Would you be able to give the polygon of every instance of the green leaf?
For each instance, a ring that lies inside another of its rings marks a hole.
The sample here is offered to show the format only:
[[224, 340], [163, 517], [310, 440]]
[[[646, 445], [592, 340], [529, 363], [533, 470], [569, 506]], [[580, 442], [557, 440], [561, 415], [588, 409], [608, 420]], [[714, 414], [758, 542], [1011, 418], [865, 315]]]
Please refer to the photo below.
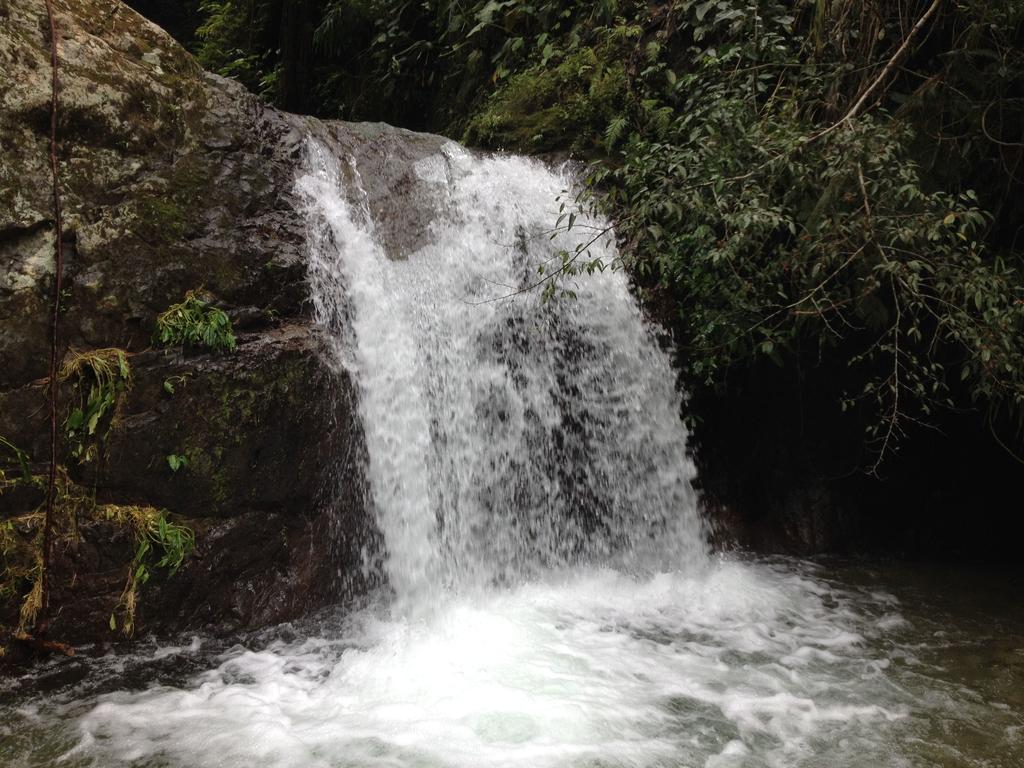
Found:
[[706, 0], [706, 1], [698, 5], [695, 12], [696, 18], [698, 21], [702, 21], [710, 9], [715, 6], [717, 0]]
[[98, 425], [98, 423], [105, 409], [102, 404], [90, 413], [86, 425], [86, 430], [89, 435], [93, 435]]
[[68, 417], [65, 423], [66, 429], [71, 432], [77, 431], [84, 424], [84, 412], [79, 408], [75, 408]]
[[29, 480], [31, 476], [29, 465], [29, 459], [28, 454], [1, 436], [0, 437], [0, 445], [5, 446], [14, 453], [19, 464], [23, 480]]

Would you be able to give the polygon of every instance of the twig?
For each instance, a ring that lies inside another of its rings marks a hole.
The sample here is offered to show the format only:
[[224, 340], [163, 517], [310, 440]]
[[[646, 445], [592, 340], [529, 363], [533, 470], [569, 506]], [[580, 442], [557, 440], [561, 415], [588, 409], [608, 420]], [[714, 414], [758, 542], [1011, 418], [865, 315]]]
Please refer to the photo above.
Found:
[[584, 245], [579, 247], [573, 257], [557, 270], [548, 274], [534, 282], [524, 287], [499, 296], [478, 301], [464, 301], [467, 305], [476, 306], [491, 303], [514, 297], [518, 295], [530, 292], [544, 283], [556, 278], [562, 274], [566, 274], [569, 267], [584, 253], [588, 253], [590, 247], [606, 234], [612, 230], [612, 226], [608, 226], [602, 230]]
[[992, 101], [985, 109], [982, 113], [981, 120], [981, 125], [984, 135], [992, 142], [998, 146], [1020, 148], [1024, 147], [1024, 143], [1020, 142], [1009, 142], [1001, 140], [993, 136], [988, 129], [987, 124], [987, 116], [992, 107], [999, 102]]
[[684, 187], [674, 190], [674, 194], [678, 194], [694, 190], [715, 184], [719, 182], [730, 182], [742, 180], [750, 177], [756, 174], [762, 168], [756, 168], [746, 173], [734, 176], [712, 179]]
[[869, 231], [873, 231], [872, 220], [872, 214], [863, 171], [861, 163], [858, 162], [857, 166], [859, 186], [863, 197], [866, 216]]
[[900, 382], [899, 373], [900, 363], [899, 359], [900, 355], [899, 339], [901, 316], [901, 309], [895, 289], [893, 293], [895, 302], [896, 318], [892, 328], [893, 334], [893, 372], [892, 376], [893, 404], [887, 430], [877, 459], [871, 468], [869, 473], [878, 477], [878, 470], [884, 460], [889, 449], [889, 445], [900, 416], [899, 409], [899, 398]]
[[1024, 458], [1021, 457], [1002, 441], [996, 432], [992, 413], [990, 410], [988, 418], [990, 433], [998, 444], [1011, 458], [1019, 463], [1024, 464]]

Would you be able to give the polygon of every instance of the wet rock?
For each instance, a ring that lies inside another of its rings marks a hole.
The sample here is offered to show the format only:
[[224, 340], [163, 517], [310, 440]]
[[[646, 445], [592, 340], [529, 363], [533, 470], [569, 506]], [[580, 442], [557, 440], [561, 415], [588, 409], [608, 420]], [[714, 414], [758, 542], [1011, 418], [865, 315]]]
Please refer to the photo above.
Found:
[[[164, 32], [116, 0], [56, 0], [61, 80], [59, 127], [66, 258], [60, 352], [115, 347], [126, 350], [135, 381], [114, 414], [93, 461], [77, 463], [62, 438], [60, 454], [72, 482], [94, 494], [96, 503], [161, 507], [197, 531], [197, 551], [172, 579], [158, 573], [140, 594], [138, 633], [202, 627], [228, 631], [286, 620], [368, 586], [363, 552], [376, 549], [378, 536], [366, 511], [363, 471], [365, 451], [351, 379], [329, 366], [309, 317], [304, 250], [304, 221], [293, 188], [305, 138], [310, 132], [359, 159], [364, 193], [371, 206], [396, 195], [424, 194], [410, 168], [420, 158], [437, 153], [444, 140], [377, 126], [327, 124], [271, 110], [233, 81], [202, 72], [192, 58]], [[50, 73], [45, 5], [31, 0], [9, 0], [0, 30], [0, 282], [0, 434], [29, 453], [35, 471], [44, 472], [48, 453], [46, 386], [54, 242], [48, 146]], [[134, 552], [132, 537], [109, 521], [83, 519], [74, 540], [62, 541], [54, 569], [52, 636], [76, 642], [111, 638], [108, 619], [121, 593]], [[192, 289], [210, 293], [233, 320], [239, 344], [234, 353], [152, 348], [156, 317]], [[0, 518], [24, 515], [42, 502], [38, 487], [0, 494]], [[406, 232], [384, 227], [397, 257], [405, 255], [430, 222], [419, 221]], [[0, 607], [0, 624], [14, 622], [19, 600], [10, 596]], [[80, 395], [63, 383], [60, 422]], [[12, 455], [2, 455], [0, 469], [16, 471]], [[174, 472], [166, 458], [184, 456], [185, 465]]]

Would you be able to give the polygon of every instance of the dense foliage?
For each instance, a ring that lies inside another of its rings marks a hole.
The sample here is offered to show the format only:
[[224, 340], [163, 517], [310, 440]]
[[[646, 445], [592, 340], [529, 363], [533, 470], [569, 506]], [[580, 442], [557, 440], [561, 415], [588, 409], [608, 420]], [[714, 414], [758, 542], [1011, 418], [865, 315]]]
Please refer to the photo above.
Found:
[[[849, 360], [835, 407], [855, 410], [872, 451], [869, 469], [897, 446], [908, 425], [931, 423], [937, 410], [975, 408], [1010, 441], [1024, 411], [1024, 281], [1021, 276], [1024, 201], [1024, 5], [1014, 0], [681, 0], [653, 3], [618, 0], [203, 0], [198, 52], [204, 64], [235, 76], [286, 107], [354, 119], [378, 119], [445, 132], [472, 144], [530, 152], [565, 151], [591, 162], [588, 189], [576, 205], [599, 207], [616, 222], [625, 263], [640, 284], [670, 307], [690, 386], [721, 386], [731, 371], [762, 358], [810, 369], [827, 356]], [[570, 280], [575, 270], [595, 267], [582, 248], [550, 280]]]
[[[649, 57], [663, 85], [649, 88], [654, 103], [629, 116], [634, 129], [622, 143], [621, 161], [594, 174], [606, 188], [628, 256], [641, 274], [650, 273], [676, 298], [689, 348], [689, 373], [712, 385], [722, 380], [728, 367], [760, 354], [789, 365], [798, 357], [808, 366], [830, 350], [850, 358], [842, 406], [857, 408], [878, 461], [894, 448], [909, 422], [929, 423], [936, 408], [958, 408], [981, 402], [988, 409], [1007, 408], [1019, 416], [1024, 400], [1024, 290], [1012, 210], [1021, 151], [992, 141], [983, 120], [971, 125], [972, 114], [1000, 114], [998, 133], [1020, 133], [1024, 104], [1005, 97], [1024, 82], [1020, 49], [971, 12], [949, 17], [949, 28], [929, 27], [934, 37], [948, 36], [935, 54], [918, 57], [924, 73], [902, 68], [899, 51], [928, 9], [923, 3], [883, 17], [861, 9], [858, 18], [833, 18], [837, 10], [853, 15], [855, 5], [815, 6], [794, 17], [791, 4], [722, 0], [675, 3], [676, 23], [691, 40], [680, 55], [667, 60]], [[1002, 161], [998, 186], [974, 191], [969, 169], [994, 157]], [[884, 74], [888, 61], [904, 73], [888, 81]], [[962, 164], [962, 173], [948, 174], [950, 158]], [[979, 82], [977, 66], [994, 70]], [[999, 75], [1016, 79], [999, 85]]]

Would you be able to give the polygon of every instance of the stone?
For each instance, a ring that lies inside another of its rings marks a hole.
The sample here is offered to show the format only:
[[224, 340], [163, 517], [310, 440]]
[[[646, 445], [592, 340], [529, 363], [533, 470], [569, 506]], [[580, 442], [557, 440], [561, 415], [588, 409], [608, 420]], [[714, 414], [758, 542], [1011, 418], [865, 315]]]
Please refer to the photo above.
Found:
[[[56, 0], [60, 68], [59, 151], [66, 255], [60, 352], [116, 347], [125, 350], [135, 380], [110, 420], [94, 460], [80, 463], [71, 457], [61, 428], [60, 458], [75, 485], [95, 495], [96, 504], [156, 506], [197, 531], [197, 550], [172, 578], [158, 572], [141, 590], [136, 633], [192, 630], [232, 632], [287, 620], [366, 591], [380, 578], [364, 553], [380, 551], [380, 537], [369, 514], [363, 470], [367, 456], [349, 374], [330, 364], [312, 320], [306, 279], [304, 218], [293, 188], [306, 136], [312, 135], [357, 159], [371, 206], [423, 194], [410, 170], [416, 161], [437, 151], [445, 140], [381, 126], [326, 123], [273, 110], [231, 80], [205, 73], [170, 36], [116, 0]], [[10, 0], [0, 27], [0, 397], [0, 435], [29, 453], [34, 473], [45, 474], [49, 452], [46, 388], [50, 339], [54, 238], [48, 140], [51, 73], [45, 3]], [[75, 643], [118, 639], [108, 626], [135, 551], [130, 535], [109, 521], [82, 519], [75, 539], [62, 540], [53, 566], [51, 638]], [[156, 316], [191, 290], [202, 288], [232, 318], [239, 343], [235, 352], [153, 347]], [[39, 487], [0, 492], [0, 522], [30, 512], [43, 502]], [[402, 258], [430, 224], [411, 216], [406, 228], [383, 225], [389, 249]], [[70, 381], [61, 383], [60, 422], [81, 396]], [[21, 596], [0, 600], [0, 624], [14, 625]], [[18, 464], [9, 452], [0, 454], [0, 467], [11, 477]], [[186, 466], [172, 471], [169, 456], [185, 456]]]

